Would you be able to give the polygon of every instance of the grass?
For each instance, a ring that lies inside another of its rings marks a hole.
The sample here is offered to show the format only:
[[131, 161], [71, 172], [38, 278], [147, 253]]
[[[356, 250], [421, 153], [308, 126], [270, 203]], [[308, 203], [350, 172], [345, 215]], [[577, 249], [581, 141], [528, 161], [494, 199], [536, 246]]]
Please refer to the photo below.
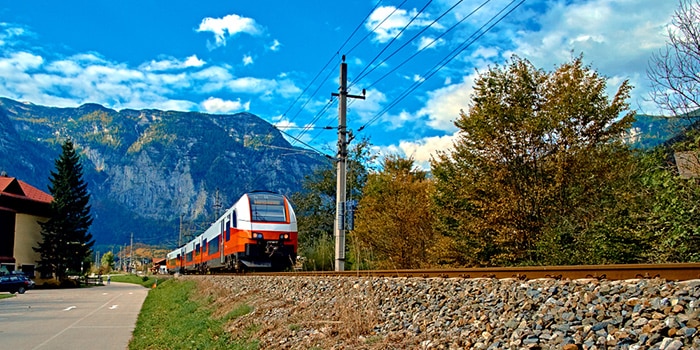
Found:
[[228, 321], [252, 312], [252, 307], [245, 305], [240, 305], [220, 318], [212, 315], [216, 310], [210, 298], [198, 296], [196, 282], [168, 279], [158, 283], [157, 288], [152, 289], [146, 299], [140, 312], [129, 348], [130, 350], [181, 349], [197, 349], [201, 350], [216, 349], [252, 350], [258, 348], [258, 341], [249, 338], [254, 329], [243, 330], [243, 334], [237, 334], [235, 340], [225, 328]]
[[0, 295], [0, 299], [10, 298], [16, 296], [13, 294], [7, 294], [3, 293], [1, 294]]
[[[151, 276], [143, 277], [132, 274], [126, 275], [114, 275], [110, 276], [111, 281], [116, 282], [122, 282], [126, 283], [139, 284], [145, 287], [150, 288], [155, 284], [157, 280], [159, 284], [166, 278], [156, 279], [158, 277]], [[103, 276], [103, 279], [106, 284], [107, 278]]]

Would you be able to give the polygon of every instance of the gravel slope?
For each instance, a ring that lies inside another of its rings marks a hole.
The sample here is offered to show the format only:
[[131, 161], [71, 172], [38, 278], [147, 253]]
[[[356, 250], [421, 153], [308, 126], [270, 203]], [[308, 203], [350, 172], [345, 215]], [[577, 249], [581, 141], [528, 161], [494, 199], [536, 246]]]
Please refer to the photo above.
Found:
[[255, 337], [261, 340], [261, 349], [502, 349], [700, 349], [699, 314], [700, 280], [673, 282], [657, 279], [616, 281], [543, 279], [527, 281], [511, 279], [372, 278], [322, 277], [234, 277], [198, 276], [190, 277], [200, 281], [202, 289], [214, 297], [222, 315], [243, 303], [253, 306], [254, 312], [232, 321], [229, 329], [235, 334], [256, 324]]

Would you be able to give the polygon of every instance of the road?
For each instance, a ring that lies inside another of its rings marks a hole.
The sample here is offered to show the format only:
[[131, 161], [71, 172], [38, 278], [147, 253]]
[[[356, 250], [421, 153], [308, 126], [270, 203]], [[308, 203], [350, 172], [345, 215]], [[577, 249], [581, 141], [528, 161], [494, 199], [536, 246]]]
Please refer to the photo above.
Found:
[[46, 290], [30, 290], [23, 294], [15, 297], [0, 300], [0, 348], [16, 350], [29, 349], [33, 350], [88, 349], [126, 349], [148, 289], [138, 285], [114, 282], [108, 285], [89, 288]]

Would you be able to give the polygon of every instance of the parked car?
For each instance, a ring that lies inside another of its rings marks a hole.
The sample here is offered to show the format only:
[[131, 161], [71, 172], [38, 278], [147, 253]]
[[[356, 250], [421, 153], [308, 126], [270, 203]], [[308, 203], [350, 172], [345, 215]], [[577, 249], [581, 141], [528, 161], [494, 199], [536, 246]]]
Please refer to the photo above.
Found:
[[0, 292], [6, 292], [23, 294], [27, 289], [33, 288], [34, 282], [25, 277], [21, 275], [16, 275], [10, 274], [8, 275], [0, 276]]
[[9, 274], [13, 275], [26, 279], [29, 283], [29, 289], [31, 289], [35, 287], [35, 283], [34, 281], [30, 279], [31, 278], [24, 273], [25, 272], [19, 271], [13, 271]]

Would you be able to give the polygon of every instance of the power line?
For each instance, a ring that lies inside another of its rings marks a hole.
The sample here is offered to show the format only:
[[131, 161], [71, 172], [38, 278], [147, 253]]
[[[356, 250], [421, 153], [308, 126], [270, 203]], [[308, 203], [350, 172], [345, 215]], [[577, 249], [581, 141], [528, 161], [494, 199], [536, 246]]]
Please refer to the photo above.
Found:
[[420, 11], [416, 13], [406, 25], [395, 35], [387, 45], [385, 45], [383, 49], [365, 66], [359, 74], [358, 72], [358, 77], [355, 82], [357, 82], [365, 71], [394, 43], [400, 36], [425, 10], [432, 2], [432, 0], [429, 0], [423, 7]]
[[[319, 71], [314, 77], [311, 81], [296, 98], [292, 103], [286, 110], [282, 115], [282, 117], [286, 116], [294, 106], [308, 90], [314, 83], [322, 73], [324, 71], [325, 71], [332, 62], [334, 58], [340, 54], [340, 52], [362, 26], [364, 23], [379, 6], [383, 0], [379, 0], [375, 5], [359, 23], [353, 31], [339, 48], [336, 53], [332, 55], [323, 67]], [[315, 96], [319, 89], [318, 89], [307, 99], [310, 100]], [[291, 122], [297, 117], [299, 113], [298, 111], [290, 121]], [[308, 102], [308, 101], [300, 108], [300, 112]], [[329, 74], [324, 80], [324, 81], [328, 79]]]
[[370, 31], [346, 53], [346, 55], [350, 53], [356, 48], [382, 25], [386, 21], [400, 8], [405, 4], [407, 0], [404, 0], [399, 6], [395, 7], [393, 11], [388, 15], [378, 24]]
[[496, 14], [493, 16], [475, 32], [452, 51], [436, 65], [426, 72], [423, 79], [415, 82], [396, 99], [393, 101], [379, 113], [372, 118], [358, 129], [358, 133], [385, 114], [436, 73], [455, 58], [464, 50], [473, 44], [477, 40], [480, 38], [526, 1], [527, 0], [521, 0], [496, 21], [489, 25], [489, 23], [493, 21], [518, 0], [513, 0]]
[[[384, 79], [393, 73], [405, 64], [411, 60], [431, 46], [466, 20], [482, 8], [492, 0], [486, 0], [471, 12], [449, 28], [444, 32], [432, 40], [426, 45], [393, 68], [388, 72], [372, 83], [366, 88], [371, 88]], [[489, 21], [493, 19], [493, 16]], [[407, 43], [403, 45], [406, 46]], [[391, 57], [390, 55], [387, 59]]]
[[[397, 49], [390, 54], [383, 60], [368, 71], [364, 73], [369, 67], [369, 65], [365, 67], [355, 80], [350, 86], [352, 86], [374, 71], [376, 69], [381, 66], [397, 53], [403, 49], [436, 23], [460, 4], [464, 0], [459, 0], [439, 16], [409, 39]], [[441, 36], [452, 30], [457, 25], [453, 25], [450, 29], [441, 35]], [[427, 45], [419, 50], [419, 52], [433, 44], [432, 42]], [[461, 23], [464, 19], [458, 22], [457, 24]], [[487, 0], [486, 3], [490, 2], [492, 0]]]

